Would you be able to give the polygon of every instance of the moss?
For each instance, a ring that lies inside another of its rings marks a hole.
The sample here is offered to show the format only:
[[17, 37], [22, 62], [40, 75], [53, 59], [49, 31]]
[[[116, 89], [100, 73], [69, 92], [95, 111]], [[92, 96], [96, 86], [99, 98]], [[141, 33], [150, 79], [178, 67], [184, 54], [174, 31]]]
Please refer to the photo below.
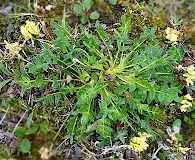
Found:
[[183, 139], [184, 139], [182, 142], [182, 143], [184, 146], [190, 142], [193, 141], [195, 141], [195, 133], [194, 135], [195, 131], [195, 127], [193, 127], [195, 123], [195, 118], [191, 118], [193, 117], [191, 115], [195, 113], [194, 111], [189, 113], [188, 113], [184, 116], [187, 116], [192, 122], [192, 124], [187, 124], [189, 123], [184, 122], [184, 118], [180, 118], [182, 119], [182, 123], [181, 134], [183, 135]]
[[107, 16], [111, 16], [113, 19], [113, 14], [111, 9], [109, 5], [106, 4], [104, 0], [94, 0], [95, 3], [95, 7], [101, 12], [107, 15]]
[[131, 15], [131, 26], [133, 31], [137, 31], [135, 32], [133, 32], [133, 36], [137, 37], [138, 36], [142, 33], [145, 27], [149, 27], [149, 28], [151, 27], [158, 26], [158, 28], [156, 34], [158, 38], [160, 38], [164, 35], [164, 31], [167, 26], [167, 23], [165, 19], [164, 20], [165, 14], [166, 13], [162, 12], [160, 13], [154, 17], [147, 17], [147, 15], [143, 15], [140, 13], [136, 13], [135, 15], [131, 14], [130, 17]]

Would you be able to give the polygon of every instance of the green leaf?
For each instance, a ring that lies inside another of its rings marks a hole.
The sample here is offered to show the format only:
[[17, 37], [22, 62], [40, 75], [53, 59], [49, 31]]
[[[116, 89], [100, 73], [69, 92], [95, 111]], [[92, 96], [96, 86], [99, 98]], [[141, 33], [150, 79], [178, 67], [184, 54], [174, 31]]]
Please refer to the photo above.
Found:
[[81, 22], [84, 24], [86, 24], [88, 21], [88, 16], [87, 15], [83, 15], [81, 18]]
[[73, 78], [69, 75], [67, 75], [66, 79], [67, 83], [70, 83], [72, 79]]
[[28, 153], [30, 151], [31, 145], [30, 141], [26, 138], [24, 140], [23, 138], [19, 144], [20, 151], [23, 153]]
[[76, 4], [73, 9], [76, 14], [80, 14], [84, 12], [83, 7], [82, 5]]
[[127, 136], [127, 130], [120, 130], [117, 134], [117, 138], [121, 140], [120, 141], [124, 144], [125, 144], [125, 138], [124, 138], [126, 134]]
[[114, 121], [123, 119], [125, 116], [121, 113], [120, 112], [117, 108], [116, 110], [117, 106], [113, 107], [115, 106], [113, 106], [109, 108], [107, 112], [108, 112], [108, 115], [110, 119]]
[[[109, 39], [110, 37], [110, 36], [103, 28], [100, 24], [99, 21], [96, 21], [95, 25], [96, 29], [96, 32], [97, 30], [99, 37], [103, 40], [101, 41], [105, 41], [105, 39]], [[100, 63], [96, 64], [99, 65], [99, 64]], [[95, 43], [96, 43], [96, 42], [95, 41]]]
[[126, 1], [122, 1], [124, 2], [120, 5], [123, 7], [127, 7], [128, 6], [128, 2]]
[[81, 120], [81, 124], [83, 125], [87, 125], [90, 120], [93, 120], [93, 116], [91, 112], [91, 104], [85, 104], [77, 111], [82, 114]]
[[74, 143], [73, 142], [73, 137], [75, 133], [75, 126], [77, 121], [77, 117], [69, 119], [68, 133], [68, 134], [70, 138], [70, 144]]
[[86, 112], [82, 115], [81, 120], [81, 124], [83, 125], [87, 125], [89, 123], [90, 117], [89, 112]]
[[39, 125], [37, 124], [34, 125], [30, 128], [27, 130], [26, 134], [33, 134], [39, 129]]
[[109, 3], [112, 5], [116, 5], [117, 4], [117, 0], [109, 0]]
[[158, 95], [158, 99], [160, 103], [161, 102], [162, 103], [166, 97], [167, 96], [163, 94], [165, 93], [160, 92]]
[[191, 88], [194, 92], [195, 90], [195, 85], [191, 86], [190, 85], [190, 90]]
[[161, 109], [157, 106], [154, 106], [149, 108], [150, 110], [148, 113], [149, 117], [152, 119], [157, 119], [161, 118], [165, 110], [166, 109]]
[[39, 67], [38, 69], [37, 65], [33, 65], [35, 66], [31, 66], [29, 69], [29, 73], [33, 73], [37, 71], [38, 71]]
[[184, 116], [184, 122], [186, 122], [187, 123], [189, 118], [186, 116]]
[[144, 104], [138, 103], [137, 106], [138, 112], [141, 114], [143, 114], [144, 111], [148, 112], [149, 110], [149, 105], [148, 104]]
[[101, 118], [101, 119], [97, 121], [97, 125], [96, 132], [101, 135], [101, 136], [105, 138], [110, 137], [113, 130], [112, 129], [110, 126], [110, 121], [109, 120], [105, 118]]
[[49, 67], [47, 63], [45, 63], [42, 65], [42, 69], [45, 71], [47, 71], [47, 70]]
[[23, 61], [20, 65], [20, 70], [22, 75], [28, 76], [28, 74], [26, 70], [24, 62]]
[[179, 141], [183, 141], [183, 138], [181, 134], [177, 133], [174, 135]]
[[7, 79], [9, 80], [5, 80], [1, 82], [0, 83], [0, 89], [7, 83], [12, 79]]
[[35, 82], [35, 86], [40, 87], [40, 86], [43, 81], [42, 74], [38, 74], [38, 76], [36, 78], [34, 84]]
[[10, 72], [7, 68], [2, 65], [0, 65], [0, 70], [2, 70], [2, 72], [9, 76], [13, 76], [14, 74]]
[[26, 129], [24, 127], [20, 126], [18, 126], [15, 131], [16, 136], [19, 138], [25, 135], [26, 133]]
[[172, 46], [169, 50], [169, 54], [173, 61], [176, 62], [174, 61], [179, 62], [182, 60], [184, 54], [184, 50], [182, 46]]
[[25, 76], [23, 76], [21, 80], [14, 80], [15, 83], [19, 84], [22, 88], [22, 89], [26, 90], [24, 89], [30, 89], [33, 85], [32, 86], [31, 81], [29, 77]]
[[173, 154], [172, 152], [168, 151], [162, 151], [164, 152], [160, 152], [159, 151], [158, 156], [161, 160], [165, 159]]
[[195, 113], [194, 113], [191, 115], [193, 119], [194, 117], [195, 119]]
[[57, 103], [59, 103], [61, 98], [61, 94], [59, 93], [58, 93], [54, 95], [54, 104], [57, 105], [59, 104]]
[[99, 17], [99, 13], [96, 11], [90, 13], [90, 18], [93, 19], [98, 19]]
[[84, 0], [83, 2], [84, 8], [85, 6], [86, 10], [90, 10], [92, 7], [94, 3], [92, 0]]
[[174, 127], [175, 126], [180, 128], [181, 126], [181, 120], [179, 119], [177, 119], [173, 122], [172, 127]]
[[49, 129], [47, 125], [45, 124], [40, 124], [40, 128], [42, 132], [47, 133], [49, 132]]
[[[7, 150], [2, 151], [0, 152], [0, 156], [2, 156], [4, 158], [9, 159], [10, 157], [10, 152]], [[0, 147], [0, 149], [1, 149], [1, 148]], [[3, 159], [2, 158], [2, 160], [3, 160]]]
[[30, 128], [32, 122], [33, 112], [29, 115], [29, 116], [26, 122], [27, 129], [28, 128]]

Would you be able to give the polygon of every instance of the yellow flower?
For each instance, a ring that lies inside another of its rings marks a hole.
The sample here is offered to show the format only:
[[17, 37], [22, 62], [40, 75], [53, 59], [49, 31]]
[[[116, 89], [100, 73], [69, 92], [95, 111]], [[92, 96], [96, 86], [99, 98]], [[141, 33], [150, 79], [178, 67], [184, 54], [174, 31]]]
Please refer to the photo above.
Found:
[[138, 134], [141, 138], [142, 137], [148, 138], [152, 136], [151, 134], [148, 134], [144, 132], [144, 133], [139, 132]]
[[28, 28], [28, 32], [32, 33], [30, 34], [38, 35], [39, 33], [38, 27], [35, 23], [35, 22], [30, 21], [26, 21], [26, 27]]
[[135, 150], [136, 151], [141, 151], [146, 150], [149, 145], [146, 143], [147, 138], [150, 137], [151, 137], [151, 135], [144, 132], [145, 133], [140, 133], [140, 132], [138, 133], [139, 137], [134, 137], [132, 138], [130, 143], [128, 147], [131, 149]]
[[188, 105], [184, 105], [180, 106], [181, 113], [182, 112], [186, 112], [187, 110], [187, 108], [191, 107]]
[[186, 95], [185, 95], [183, 100], [181, 102], [182, 105], [180, 107], [181, 112], [185, 112], [188, 110], [186, 109], [192, 106], [192, 105], [191, 101], [190, 103], [189, 100], [193, 100], [193, 98], [188, 94]]
[[33, 36], [31, 34], [30, 32], [29, 34], [28, 27], [24, 26], [21, 26], [21, 29], [20, 27], [22, 35], [24, 36], [26, 40], [28, 40], [32, 38]]
[[178, 65], [176, 68], [176, 69], [181, 70], [185, 70], [185, 69], [182, 65]]
[[44, 146], [40, 148], [39, 152], [41, 155], [41, 159], [47, 160], [53, 155], [52, 146], [51, 144], [50, 148], [48, 148], [44, 147]]
[[22, 50], [23, 45], [18, 43], [19, 42], [11, 43], [11, 44], [6, 41], [4, 41], [6, 45], [5, 44], [5, 48], [9, 50], [9, 52], [13, 55], [18, 55], [20, 51], [21, 50]]
[[185, 77], [186, 77], [187, 86], [192, 85], [194, 85], [195, 77], [195, 67], [187, 67], [186, 71], [188, 72], [182, 75]]
[[35, 22], [30, 21], [26, 21], [26, 25], [21, 26], [21, 29], [20, 27], [22, 35], [24, 36], [26, 40], [28, 40], [32, 38], [34, 34], [35, 35], [38, 35], [39, 34], [38, 25], [35, 25]]
[[170, 35], [169, 33], [166, 37], [166, 39], [171, 40], [169, 41], [173, 42], [177, 41], [178, 36], [176, 34], [172, 33]]
[[187, 86], [191, 85], [195, 85], [194, 84], [195, 77], [190, 75], [191, 74], [186, 73], [182, 75], [185, 77], [186, 77]]
[[184, 153], [192, 148], [189, 148], [179, 147], [179, 151], [183, 153], [184, 154], [186, 154]]
[[174, 42], [171, 44], [176, 44], [177, 39], [179, 34], [179, 32], [169, 27], [167, 27], [167, 29], [165, 31], [167, 35], [166, 34], [166, 39], [171, 40], [169, 41]]
[[184, 76], [187, 83], [187, 86], [192, 85], [194, 85], [195, 77], [195, 67], [184, 67], [181, 65], [177, 66], [179, 67], [175, 67], [179, 70], [181, 70], [181, 69], [185, 71], [186, 72], [182, 75]]
[[192, 76], [195, 76], [195, 67], [189, 67], [186, 69], [188, 73]]
[[187, 100], [193, 100], [193, 98], [189, 95], [191, 94], [188, 94], [184, 96], [184, 99]]

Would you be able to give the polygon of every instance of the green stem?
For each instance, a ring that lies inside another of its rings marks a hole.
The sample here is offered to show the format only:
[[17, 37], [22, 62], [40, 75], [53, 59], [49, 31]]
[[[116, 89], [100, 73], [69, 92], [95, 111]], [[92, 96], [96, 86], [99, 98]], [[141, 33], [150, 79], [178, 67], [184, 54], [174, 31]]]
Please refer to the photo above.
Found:
[[134, 48], [124, 59], [124, 62], [128, 59], [131, 54], [140, 46], [148, 39], [146, 38]]
[[[70, 116], [70, 114], [69, 114], [64, 121], [60, 128], [56, 134], [53, 139], [54, 142], [56, 138], [57, 138], [61, 131], [67, 121], [67, 120]], [[75, 105], [71, 111], [71, 112], [75, 109], [76, 105]], [[76, 124], [76, 121], [75, 122]]]

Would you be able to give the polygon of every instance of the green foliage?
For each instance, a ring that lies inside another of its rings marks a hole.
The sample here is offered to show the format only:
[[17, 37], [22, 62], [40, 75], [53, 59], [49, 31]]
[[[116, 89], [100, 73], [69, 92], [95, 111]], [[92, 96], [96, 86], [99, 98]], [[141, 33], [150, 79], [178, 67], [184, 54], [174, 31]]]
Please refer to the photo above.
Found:
[[86, 9], [86, 10], [90, 10], [92, 7], [94, 3], [93, 0], [84, 0], [83, 3], [83, 4]]
[[179, 128], [181, 127], [181, 120], [179, 119], [177, 119], [173, 122], [172, 127], [174, 127], [175, 126]]
[[98, 19], [99, 17], [99, 13], [96, 11], [92, 12], [91, 11], [90, 18], [93, 19]]
[[[57, 108], [57, 113], [62, 112], [67, 115], [60, 127], [59, 127], [54, 139], [59, 135], [63, 128], [66, 134], [65, 139], [68, 138], [71, 145], [75, 142], [83, 141], [89, 136], [96, 135], [103, 145], [111, 144], [113, 141], [120, 140], [124, 145], [126, 140], [124, 136], [131, 132], [144, 131], [151, 134], [155, 134], [150, 124], [152, 120], [156, 120], [161, 118], [169, 105], [174, 102], [179, 102], [182, 100], [178, 95], [182, 88], [181, 84], [177, 80], [174, 71], [173, 64], [179, 63], [182, 59], [184, 50], [181, 46], [173, 46], [169, 48], [162, 47], [155, 34], [157, 27], [147, 28], [136, 38], [131, 37], [132, 30], [131, 25], [131, 19], [123, 15], [121, 18], [121, 25], [110, 33], [106, 32], [97, 20], [95, 24], [95, 30], [92, 32], [87, 32], [83, 26], [78, 26], [78, 32], [75, 36], [75, 30], [69, 26], [65, 20], [51, 23], [56, 37], [51, 44], [44, 42], [40, 53], [34, 55], [30, 62], [21, 63], [18, 70], [13, 70], [13, 74], [3, 66], [0, 66], [3, 73], [13, 77], [13, 82], [21, 86], [22, 90], [21, 93], [24, 97], [25, 94], [29, 95], [34, 89], [41, 91], [33, 99], [32, 104], [46, 110], [52, 110], [48, 113], [44, 112], [43, 117], [39, 117], [36, 123], [32, 122], [36, 112], [28, 112], [29, 114], [24, 127], [18, 126], [15, 132], [16, 136], [22, 139], [19, 144], [21, 152], [26, 153], [30, 151], [30, 141], [25, 137], [38, 131], [45, 133], [50, 131], [48, 123], [42, 120], [48, 118], [50, 113], [54, 114], [53, 108]], [[86, 23], [88, 18], [97, 19], [100, 15], [96, 12], [90, 12], [90, 16], [83, 13], [92, 9], [93, 5], [93, 0], [86, 0], [75, 5], [74, 8], [75, 13], [84, 16], [80, 19]], [[176, 120], [173, 124], [173, 126], [181, 127], [180, 120]], [[2, 81], [0, 87], [9, 82], [7, 81]], [[178, 140], [182, 140], [181, 135], [177, 135]], [[26, 110], [31, 111], [31, 108], [27, 106]]]
[[25, 138], [21, 140], [19, 144], [20, 151], [23, 153], [28, 153], [30, 151], [31, 145], [30, 141], [26, 138]]
[[128, 1], [123, 1], [121, 5], [123, 7], [127, 7], [128, 5]]
[[178, 141], [183, 141], [183, 136], [181, 134], [177, 133], [176, 132], [175, 137], [176, 137]]
[[167, 150], [169, 151], [163, 151], [162, 153], [160, 152], [158, 153], [158, 157], [163, 160], [164, 159], [165, 159], [171, 155], [172, 155], [171, 151]]
[[76, 14], [80, 14], [84, 12], [83, 6], [82, 6], [78, 4], [77, 3], [74, 7], [74, 11]]
[[26, 129], [24, 127], [20, 126], [18, 126], [15, 132], [16, 136], [19, 138], [25, 135], [26, 133]]
[[195, 118], [195, 114], [190, 115], [192, 116], [184, 116], [184, 122], [185, 122], [189, 125], [193, 125], [194, 124], [194, 120], [193, 119]]
[[112, 5], [116, 5], [117, 4], [117, 0], [109, 0], [109, 3]]
[[98, 125], [96, 129], [97, 133], [99, 134], [104, 138], [110, 137], [112, 132], [112, 128], [110, 126], [110, 120], [105, 118], [102, 118], [97, 121]]
[[98, 15], [100, 14], [96, 11], [91, 12], [91, 10], [94, 4], [94, 1], [92, 0], [83, 0], [82, 3], [80, 2], [74, 6], [73, 10], [76, 14], [77, 15], [81, 16], [81, 19], [80, 19], [83, 24], [86, 24], [88, 22], [89, 18], [93, 20], [94, 20], [98, 19], [100, 15]]
[[[136, 126], [142, 128], [152, 133], [148, 119], [159, 119], [166, 109], [162, 105], [167, 106], [174, 101], [178, 102], [182, 101], [178, 94], [182, 88], [175, 78], [173, 64], [181, 61], [184, 52], [180, 46], [172, 46], [169, 50], [169, 52], [165, 52], [156, 39], [155, 33], [157, 26], [150, 29], [146, 28], [139, 38], [131, 39], [129, 35], [131, 31], [131, 19], [124, 16], [121, 17], [121, 26], [117, 29], [115, 29], [113, 34], [107, 34], [97, 21], [96, 24], [96, 34], [85, 33], [82, 27], [80, 27], [81, 32], [78, 36], [77, 41], [71, 36], [73, 31], [65, 22], [53, 23], [54, 31], [57, 37], [54, 41], [54, 51], [66, 52], [65, 54], [59, 57], [57, 63], [63, 66], [69, 66], [71, 77], [76, 77], [80, 83], [78, 88], [72, 87], [74, 93], [76, 91], [77, 102], [72, 117], [69, 121], [68, 136], [72, 144], [74, 139], [80, 139], [86, 135], [87, 126], [94, 126], [93, 130], [95, 130], [101, 137], [106, 138], [111, 137], [116, 131], [111, 127], [115, 122], [119, 120], [121, 124], [134, 130]], [[71, 92], [64, 88], [64, 94], [68, 96]], [[44, 100], [47, 96], [38, 99], [40, 101]], [[118, 137], [123, 142], [125, 141], [120, 136]], [[54, 96], [50, 101], [54, 101]], [[57, 94], [58, 92], [53, 93], [53, 95]], [[61, 44], [62, 40], [65, 43]], [[44, 103], [48, 105], [50, 103]]]
[[10, 154], [8, 150], [4, 150], [4, 151], [0, 153], [0, 155], [4, 158], [9, 159], [10, 158]]
[[[193, 129], [195, 114], [195, 108], [193, 99], [189, 112], [182, 113], [177, 107], [181, 106], [182, 97], [187, 93], [193, 93], [195, 86], [187, 86], [178, 82], [178, 78], [182, 81], [183, 72], [175, 71], [177, 64], [189, 64], [183, 57], [193, 58], [191, 52], [184, 51], [183, 45], [191, 46], [190, 30], [188, 27], [186, 33], [182, 32], [185, 26], [181, 27], [178, 19], [172, 19], [175, 28], [180, 29], [179, 41], [175, 46], [165, 42], [165, 24], [155, 23], [164, 19], [164, 7], [169, 5], [156, 1], [149, 4], [145, 1], [133, 2], [122, 0], [80, 0], [64, 3], [59, 0], [53, 5], [43, 1], [39, 4], [28, 4], [30, 11], [26, 11], [27, 6], [21, 7], [19, 1], [15, 4], [6, 0], [1, 7], [2, 14], [0, 17], [2, 21], [0, 60], [0, 120], [2, 133], [0, 133], [0, 157], [7, 159], [31, 157], [33, 159], [40, 159], [39, 149], [46, 146], [54, 159], [61, 159], [58, 155], [62, 155], [68, 146], [70, 151], [75, 150], [76, 156], [70, 156], [80, 159], [86, 159], [92, 156], [98, 159], [102, 152], [109, 151], [108, 155], [104, 155], [104, 159], [108, 156], [112, 159], [131, 158], [123, 154], [125, 147], [138, 132], [146, 132], [152, 135], [148, 144], [148, 150], [140, 153], [143, 159], [150, 159], [148, 155], [157, 154], [159, 159], [181, 159], [184, 154], [178, 153], [180, 147], [187, 144], [182, 142], [184, 138], [187, 143], [189, 138], [178, 133], [184, 127], [189, 135], [193, 135]], [[24, 41], [20, 32], [20, 27], [27, 20], [37, 20], [37, 15], [43, 8], [47, 16], [39, 22], [40, 35], [28, 41]], [[21, 52], [21, 59], [3, 57], [11, 51], [6, 49], [3, 41], [6, 37], [7, 42], [18, 42], [24, 45]], [[163, 147], [154, 143], [165, 139], [171, 150], [167, 151], [165, 146]], [[61, 14], [60, 13], [66, 4], [62, 21], [57, 22]], [[30, 13], [32, 10], [36, 14], [21, 14], [15, 15], [15, 13]], [[124, 14], [118, 22], [119, 12]], [[85, 152], [85, 156], [80, 155], [80, 149]], [[101, 13], [101, 23], [93, 21], [100, 18]], [[182, 3], [181, 8], [185, 13], [186, 9]], [[78, 23], [73, 23], [79, 18], [82, 24]], [[183, 43], [187, 37], [189, 43]], [[148, 18], [148, 11], [153, 16]], [[175, 120], [170, 126], [171, 118]], [[168, 136], [164, 134], [166, 127]], [[61, 149], [60, 154], [55, 152]], [[48, 21], [53, 21], [50, 26]], [[67, 22], [72, 22], [70, 27]], [[6, 11], [7, 6], [11, 9]], [[190, 7], [187, 2], [185, 6]], [[127, 6], [125, 10], [121, 7]], [[42, 9], [36, 6], [41, 5]], [[90, 22], [88, 25], [81, 25]], [[157, 27], [153, 24], [160, 25]], [[25, 4], [29, 2], [21, 2]]]
[[5, 81], [0, 82], [0, 89], [7, 83], [11, 80], [3, 80]]

